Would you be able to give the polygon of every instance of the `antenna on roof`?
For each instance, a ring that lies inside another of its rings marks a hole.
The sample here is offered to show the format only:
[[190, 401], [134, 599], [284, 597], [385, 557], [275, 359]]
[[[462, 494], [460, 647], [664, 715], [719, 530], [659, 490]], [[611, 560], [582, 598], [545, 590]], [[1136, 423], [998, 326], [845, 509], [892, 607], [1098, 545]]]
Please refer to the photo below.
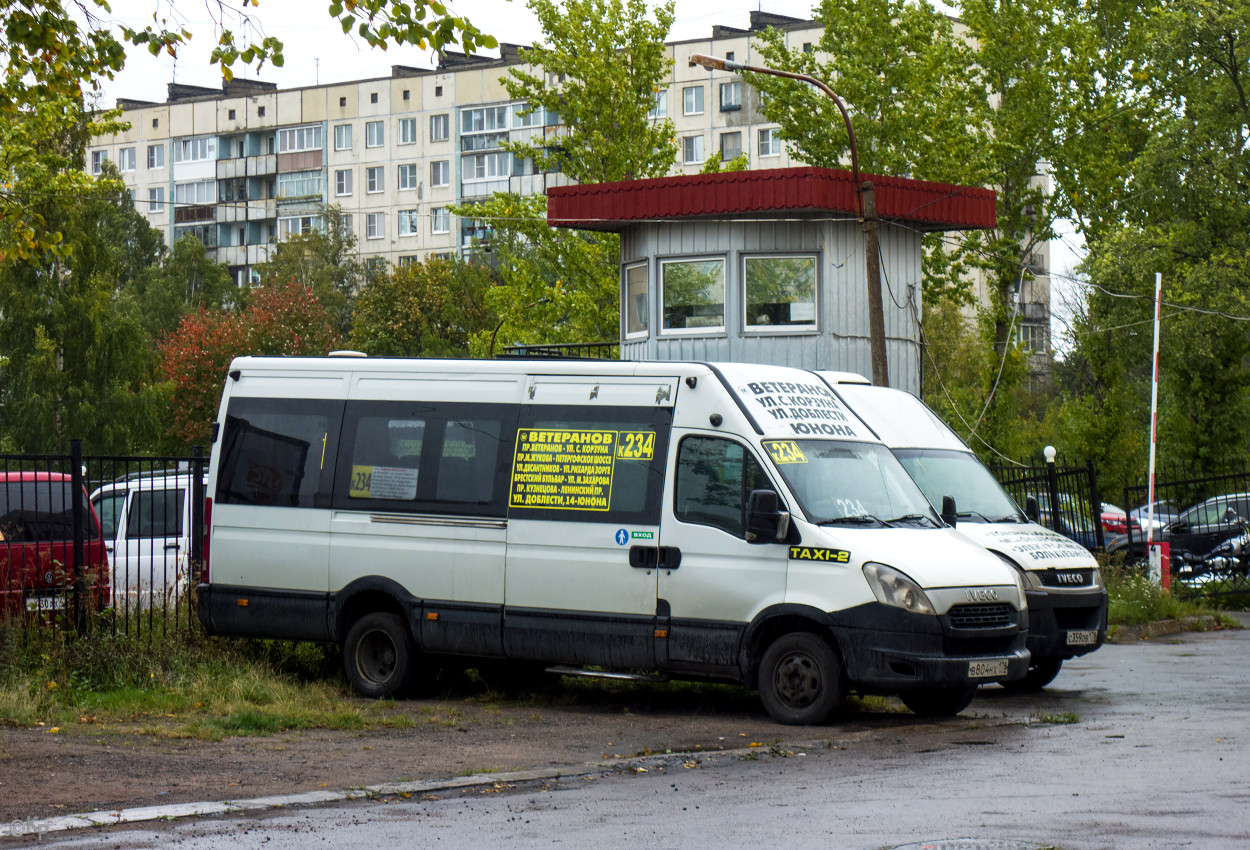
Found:
[[315, 85], [319, 85], [319, 58], [314, 58], [315, 66]]

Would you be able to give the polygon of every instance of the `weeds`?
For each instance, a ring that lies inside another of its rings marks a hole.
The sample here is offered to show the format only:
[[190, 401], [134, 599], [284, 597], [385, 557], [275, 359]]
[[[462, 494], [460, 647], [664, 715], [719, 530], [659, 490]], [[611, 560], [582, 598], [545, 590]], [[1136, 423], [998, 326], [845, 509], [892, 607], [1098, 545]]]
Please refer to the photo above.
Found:
[[1100, 570], [1109, 593], [1108, 621], [1110, 625], [1132, 626], [1158, 620], [1175, 619], [1216, 614], [1204, 600], [1198, 601], [1184, 600], [1154, 584], [1134, 565], [1125, 565], [1122, 557], [1110, 558], [1104, 555], [1100, 557]]

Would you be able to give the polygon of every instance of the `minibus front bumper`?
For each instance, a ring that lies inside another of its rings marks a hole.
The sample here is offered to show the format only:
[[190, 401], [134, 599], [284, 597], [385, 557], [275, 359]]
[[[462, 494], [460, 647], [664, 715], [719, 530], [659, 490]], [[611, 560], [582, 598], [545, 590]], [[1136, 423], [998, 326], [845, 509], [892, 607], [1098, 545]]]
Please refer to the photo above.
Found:
[[1091, 652], [1101, 647], [1106, 640], [1108, 595], [1104, 588], [1097, 588], [1057, 592], [1030, 590], [1026, 592], [1029, 614], [1028, 647], [1035, 660], [1044, 657], [1071, 658]]
[[831, 614], [833, 622], [831, 629], [840, 649], [848, 679], [854, 687], [867, 691], [894, 692], [908, 688], [972, 685], [1024, 677], [1030, 665], [1030, 653], [1026, 646], [1028, 614], [1013, 610], [993, 624], [970, 627], [959, 616], [914, 614], [876, 601]]

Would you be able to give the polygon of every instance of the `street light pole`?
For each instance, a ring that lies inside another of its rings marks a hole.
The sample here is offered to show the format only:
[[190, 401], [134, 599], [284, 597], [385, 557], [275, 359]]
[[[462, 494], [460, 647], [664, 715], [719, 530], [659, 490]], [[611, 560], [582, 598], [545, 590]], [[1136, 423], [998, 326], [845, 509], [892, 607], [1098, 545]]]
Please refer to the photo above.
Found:
[[825, 83], [809, 75], [750, 65], [718, 57], [695, 53], [688, 58], [690, 62], [712, 70], [745, 71], [788, 78], [811, 84], [828, 96], [838, 107], [848, 132], [852, 173], [857, 199], [857, 212], [865, 238], [866, 269], [870, 347], [873, 385], [889, 386], [880, 272], [880, 259], [874, 189], [872, 181], [860, 181], [856, 140], [847, 109], [841, 98]]

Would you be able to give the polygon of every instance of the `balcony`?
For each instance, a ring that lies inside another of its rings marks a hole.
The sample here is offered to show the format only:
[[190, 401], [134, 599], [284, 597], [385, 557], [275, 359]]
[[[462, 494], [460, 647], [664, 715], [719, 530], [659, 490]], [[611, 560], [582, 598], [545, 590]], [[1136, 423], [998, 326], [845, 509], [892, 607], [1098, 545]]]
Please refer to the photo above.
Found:
[[276, 246], [269, 244], [254, 244], [250, 245], [224, 246], [216, 248], [216, 256], [217, 262], [230, 266], [250, 266], [268, 262], [270, 258], [270, 251]]
[[277, 173], [277, 154], [272, 154], [217, 160], [217, 179], [226, 179], [263, 176]]
[[215, 215], [216, 205], [208, 204], [204, 205], [179, 205], [174, 208], [174, 224], [191, 224], [203, 222], [212, 222], [216, 220]]
[[241, 202], [224, 202], [219, 206], [218, 221], [224, 223], [230, 223], [263, 220], [276, 218], [277, 212], [277, 205], [274, 199]]

